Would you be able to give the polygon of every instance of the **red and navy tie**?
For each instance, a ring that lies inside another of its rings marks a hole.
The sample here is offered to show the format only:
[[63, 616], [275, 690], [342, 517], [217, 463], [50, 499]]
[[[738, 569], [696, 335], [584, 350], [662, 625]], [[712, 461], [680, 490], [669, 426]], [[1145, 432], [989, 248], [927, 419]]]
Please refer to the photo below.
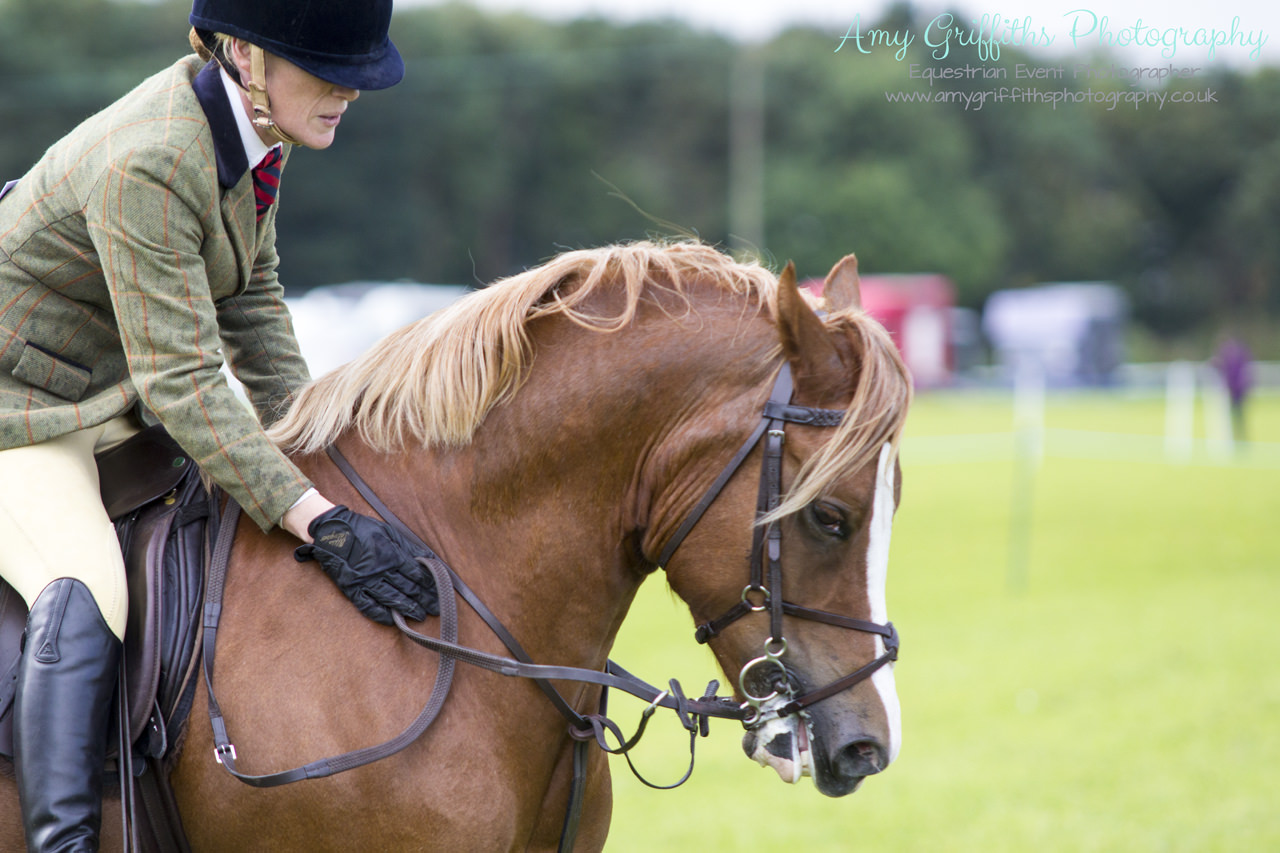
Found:
[[280, 164], [282, 157], [282, 147], [278, 146], [270, 149], [259, 165], [253, 168], [252, 173], [256, 201], [257, 221], [261, 220], [274, 201], [278, 190], [280, 177]]

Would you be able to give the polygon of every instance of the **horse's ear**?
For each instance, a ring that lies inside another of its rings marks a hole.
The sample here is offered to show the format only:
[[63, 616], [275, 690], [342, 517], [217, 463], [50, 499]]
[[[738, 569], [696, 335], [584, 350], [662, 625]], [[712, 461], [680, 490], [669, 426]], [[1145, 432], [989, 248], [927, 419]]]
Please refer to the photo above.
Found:
[[798, 393], [812, 401], [829, 399], [847, 393], [853, 384], [857, 357], [850, 349], [849, 341], [843, 336], [834, 335], [822, 322], [801, 294], [797, 285], [794, 266], [790, 261], [779, 277], [778, 292], [778, 328], [783, 351], [792, 367]]
[[853, 254], [849, 254], [839, 261], [831, 270], [826, 278], [823, 292], [826, 311], [834, 313], [849, 308], [860, 308], [861, 304], [857, 257]]

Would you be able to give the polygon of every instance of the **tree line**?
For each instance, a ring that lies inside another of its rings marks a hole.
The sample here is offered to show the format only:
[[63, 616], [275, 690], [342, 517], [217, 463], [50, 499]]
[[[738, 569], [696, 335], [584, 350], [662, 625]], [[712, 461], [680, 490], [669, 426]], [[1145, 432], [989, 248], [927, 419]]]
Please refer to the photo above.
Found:
[[[283, 279], [293, 291], [328, 283], [371, 279], [480, 284], [538, 263], [564, 249], [682, 232], [819, 276], [844, 254], [855, 250], [866, 272], [945, 272], [957, 283], [961, 303], [977, 308], [993, 290], [1045, 281], [1108, 280], [1127, 288], [1138, 320], [1159, 335], [1176, 336], [1240, 318], [1276, 317], [1280, 305], [1280, 72], [1270, 67], [1214, 67], [1154, 86], [1115, 75], [1060, 76], [1063, 61], [1009, 49], [980, 63], [960, 50], [938, 60], [925, 51], [901, 61], [890, 52], [836, 51], [842, 34], [799, 28], [750, 46], [669, 21], [620, 25], [594, 18], [559, 23], [448, 4], [398, 9], [391, 30], [408, 66], [404, 83], [386, 92], [365, 92], [345, 117], [330, 151], [296, 151], [283, 180], [279, 221]], [[20, 176], [53, 140], [144, 78], [184, 55], [188, 0], [0, 0], [0, 180]], [[1051, 93], [1212, 93], [1212, 101], [1148, 108], [1103, 100], [1049, 104]], [[934, 15], [900, 4], [875, 25], [888, 30], [917, 28]], [[1043, 98], [996, 102], [990, 68]], [[1071, 59], [1099, 69], [1126, 63], [1100, 54]], [[888, 95], [927, 92], [911, 103]]]

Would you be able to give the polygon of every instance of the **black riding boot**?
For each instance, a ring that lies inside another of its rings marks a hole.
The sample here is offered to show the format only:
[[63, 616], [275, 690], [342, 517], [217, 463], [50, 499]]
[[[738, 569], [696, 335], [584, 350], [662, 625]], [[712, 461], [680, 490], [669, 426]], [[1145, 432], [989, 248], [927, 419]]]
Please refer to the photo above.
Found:
[[121, 645], [106, 624], [91, 593], [82, 582], [63, 577], [47, 585], [31, 608], [17, 684], [14, 727], [15, 764], [27, 846], [34, 853], [76, 853], [97, 851], [101, 816], [102, 781], [111, 705], [117, 677]]

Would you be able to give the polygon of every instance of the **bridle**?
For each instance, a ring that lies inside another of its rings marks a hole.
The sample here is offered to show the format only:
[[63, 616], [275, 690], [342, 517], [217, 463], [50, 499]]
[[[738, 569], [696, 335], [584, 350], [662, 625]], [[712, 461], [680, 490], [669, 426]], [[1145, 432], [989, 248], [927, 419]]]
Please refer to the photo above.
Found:
[[[750, 729], [766, 723], [765, 707], [785, 697], [781, 707], [769, 711], [772, 719], [796, 714], [861, 682], [898, 657], [899, 637], [892, 623], [879, 624], [797, 605], [782, 598], [781, 527], [776, 521], [757, 523], [777, 508], [781, 499], [781, 474], [786, 422], [819, 427], [836, 427], [842, 422], [844, 411], [792, 405], [793, 382], [789, 363], [783, 363], [758, 425], [707, 490], [661, 552], [657, 565], [665, 568], [681, 544], [763, 437], [764, 448], [750, 561], [750, 581], [743, 589], [740, 600], [718, 617], [696, 627], [695, 640], [704, 644], [748, 613], [769, 610], [770, 632], [763, 645], [763, 654], [744, 664], [737, 679], [743, 696], [744, 726]], [[885, 652], [864, 666], [824, 686], [796, 696], [782, 659], [789, 646], [782, 629], [785, 615], [882, 636]], [[774, 665], [780, 674], [772, 680], [773, 690], [766, 695], [756, 695], [748, 685], [748, 674], [758, 667]]]

